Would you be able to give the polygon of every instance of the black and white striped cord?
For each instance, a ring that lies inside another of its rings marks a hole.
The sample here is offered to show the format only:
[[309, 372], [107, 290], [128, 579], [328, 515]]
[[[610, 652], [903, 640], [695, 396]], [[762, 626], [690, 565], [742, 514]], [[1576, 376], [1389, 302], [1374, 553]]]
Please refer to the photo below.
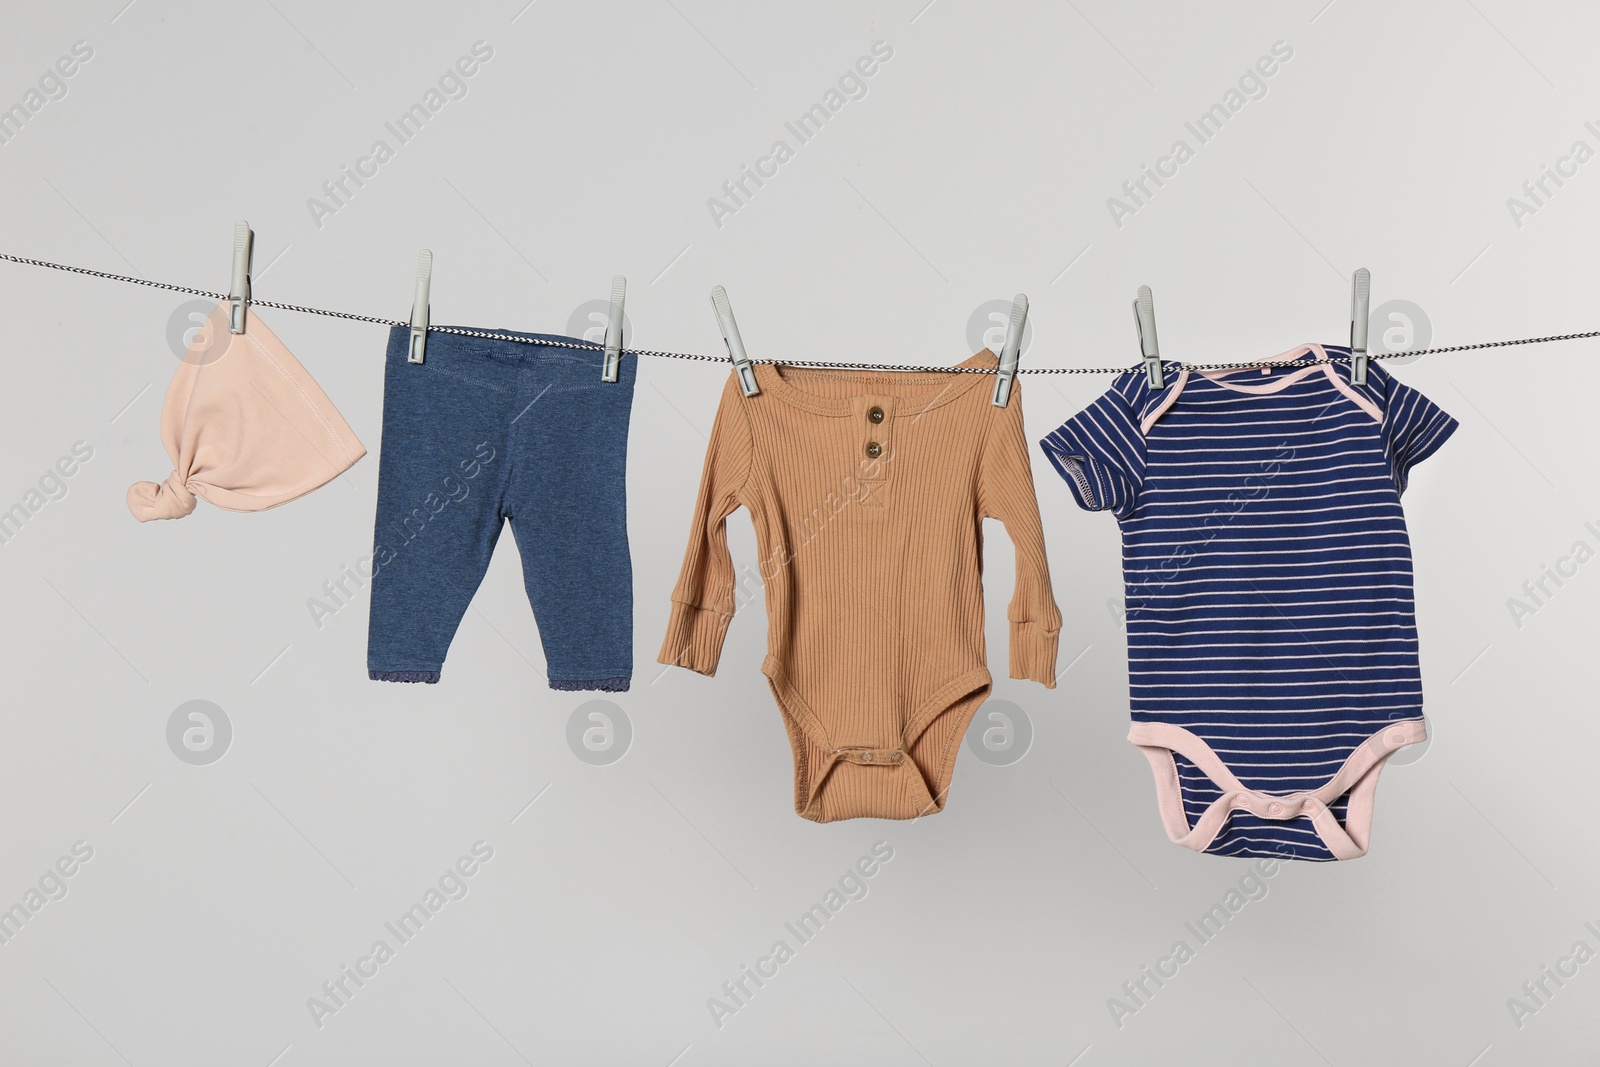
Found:
[[[223, 301], [229, 299], [227, 294], [92, 269], [0, 253], [0, 261], [61, 271]], [[1484, 342], [1387, 353], [1370, 353], [1368, 358], [1378, 360], [1598, 338], [1600, 330], [1565, 334]], [[803, 368], [994, 374], [998, 368], [985, 367], [859, 364], [829, 361], [753, 358], [751, 362]], [[603, 343], [528, 338], [514, 335], [459, 327], [429, 325], [429, 332], [568, 348], [604, 353]], [[410, 328], [406, 321], [251, 298], [251, 306], [343, 319], [392, 327]], [[1270, 363], [1256, 362], [1178, 365], [1197, 371], [1243, 369], [1262, 367], [1292, 367], [1351, 362], [1348, 355]], [[1123, 374], [1137, 364], [1100, 367], [1018, 367], [1017, 374], [1062, 375]], [[621, 350], [634, 356], [725, 363], [728, 356], [630, 347]]]

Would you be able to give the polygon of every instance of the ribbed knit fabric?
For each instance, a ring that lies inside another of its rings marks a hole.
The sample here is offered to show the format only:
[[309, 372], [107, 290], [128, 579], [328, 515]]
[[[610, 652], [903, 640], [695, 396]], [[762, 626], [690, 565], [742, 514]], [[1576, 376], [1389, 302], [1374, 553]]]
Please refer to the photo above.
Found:
[[[769, 618], [768, 653], [762, 667], [782, 711], [795, 757], [795, 809], [806, 819], [822, 822], [858, 817], [912, 818], [942, 809], [960, 739], [991, 686], [985, 653], [981, 519], [1000, 518], [1015, 545], [1016, 585], [1010, 608], [1010, 675], [1053, 687], [1060, 615], [1053, 598], [1022, 420], [1020, 382], [1005, 409], [992, 406], [993, 377], [973, 374], [819, 370], [756, 365], [760, 394], [746, 398], [730, 374], [714, 423], [688, 547], [659, 660], [713, 675], [731, 617], [763, 588]], [[724, 520], [741, 505], [749, 509], [759, 545], [759, 562], [736, 574], [727, 548]], [[963, 366], [994, 366], [996, 357], [985, 349]]]

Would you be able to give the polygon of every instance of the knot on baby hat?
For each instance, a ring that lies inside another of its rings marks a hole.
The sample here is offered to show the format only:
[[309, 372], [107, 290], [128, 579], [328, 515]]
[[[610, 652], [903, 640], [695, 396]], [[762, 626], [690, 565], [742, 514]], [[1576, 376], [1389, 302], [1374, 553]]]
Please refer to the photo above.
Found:
[[215, 308], [185, 353], [166, 394], [161, 415], [161, 440], [173, 462], [173, 472], [160, 484], [143, 480], [131, 486], [126, 497], [131, 513], [141, 521], [180, 518], [194, 511], [197, 496], [227, 510], [247, 512], [265, 510], [306, 494], [344, 472], [365, 454], [365, 448], [314, 379], [251, 308], [243, 335], [229, 332], [227, 303]]
[[140, 481], [130, 487], [127, 494], [127, 502], [131, 512], [141, 521], [180, 518], [190, 514], [196, 507], [196, 496], [188, 490], [178, 472], [174, 471], [163, 483]]

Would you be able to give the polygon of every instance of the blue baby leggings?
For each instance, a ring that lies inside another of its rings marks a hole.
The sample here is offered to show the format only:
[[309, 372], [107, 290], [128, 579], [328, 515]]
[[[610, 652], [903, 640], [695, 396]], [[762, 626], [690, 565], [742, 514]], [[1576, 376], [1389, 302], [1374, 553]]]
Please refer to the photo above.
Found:
[[551, 689], [627, 691], [632, 673], [632, 572], [626, 526], [625, 487], [626, 449], [637, 361], [624, 358], [617, 383], [601, 381], [601, 353], [537, 342], [575, 339], [491, 329], [535, 341], [531, 343], [430, 332], [423, 364], [408, 363], [409, 329], [393, 327], [387, 350], [368, 644], [369, 678], [385, 681], [436, 683], [451, 640], [484, 574], [504, 523], [509, 521], [521, 558], [526, 590], [538, 624]]

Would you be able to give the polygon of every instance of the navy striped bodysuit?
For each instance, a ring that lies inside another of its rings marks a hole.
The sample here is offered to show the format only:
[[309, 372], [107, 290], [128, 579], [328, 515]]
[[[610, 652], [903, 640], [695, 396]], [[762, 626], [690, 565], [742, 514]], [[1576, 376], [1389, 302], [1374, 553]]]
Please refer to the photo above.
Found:
[[[1132, 740], [1150, 760], [1166, 831], [1174, 842], [1218, 855], [1326, 860], [1356, 858], [1367, 851], [1375, 789], [1383, 764], [1396, 749], [1425, 739], [1410, 547], [1400, 501], [1410, 468], [1436, 450], [1456, 428], [1455, 420], [1373, 363], [1365, 386], [1352, 385], [1347, 364], [1194, 373], [1169, 363], [1163, 390], [1151, 388], [1142, 369], [1121, 376], [1103, 396], [1040, 443], [1082, 507], [1116, 514], [1123, 538]], [[1346, 349], [1305, 344], [1270, 361], [1349, 356]]]

